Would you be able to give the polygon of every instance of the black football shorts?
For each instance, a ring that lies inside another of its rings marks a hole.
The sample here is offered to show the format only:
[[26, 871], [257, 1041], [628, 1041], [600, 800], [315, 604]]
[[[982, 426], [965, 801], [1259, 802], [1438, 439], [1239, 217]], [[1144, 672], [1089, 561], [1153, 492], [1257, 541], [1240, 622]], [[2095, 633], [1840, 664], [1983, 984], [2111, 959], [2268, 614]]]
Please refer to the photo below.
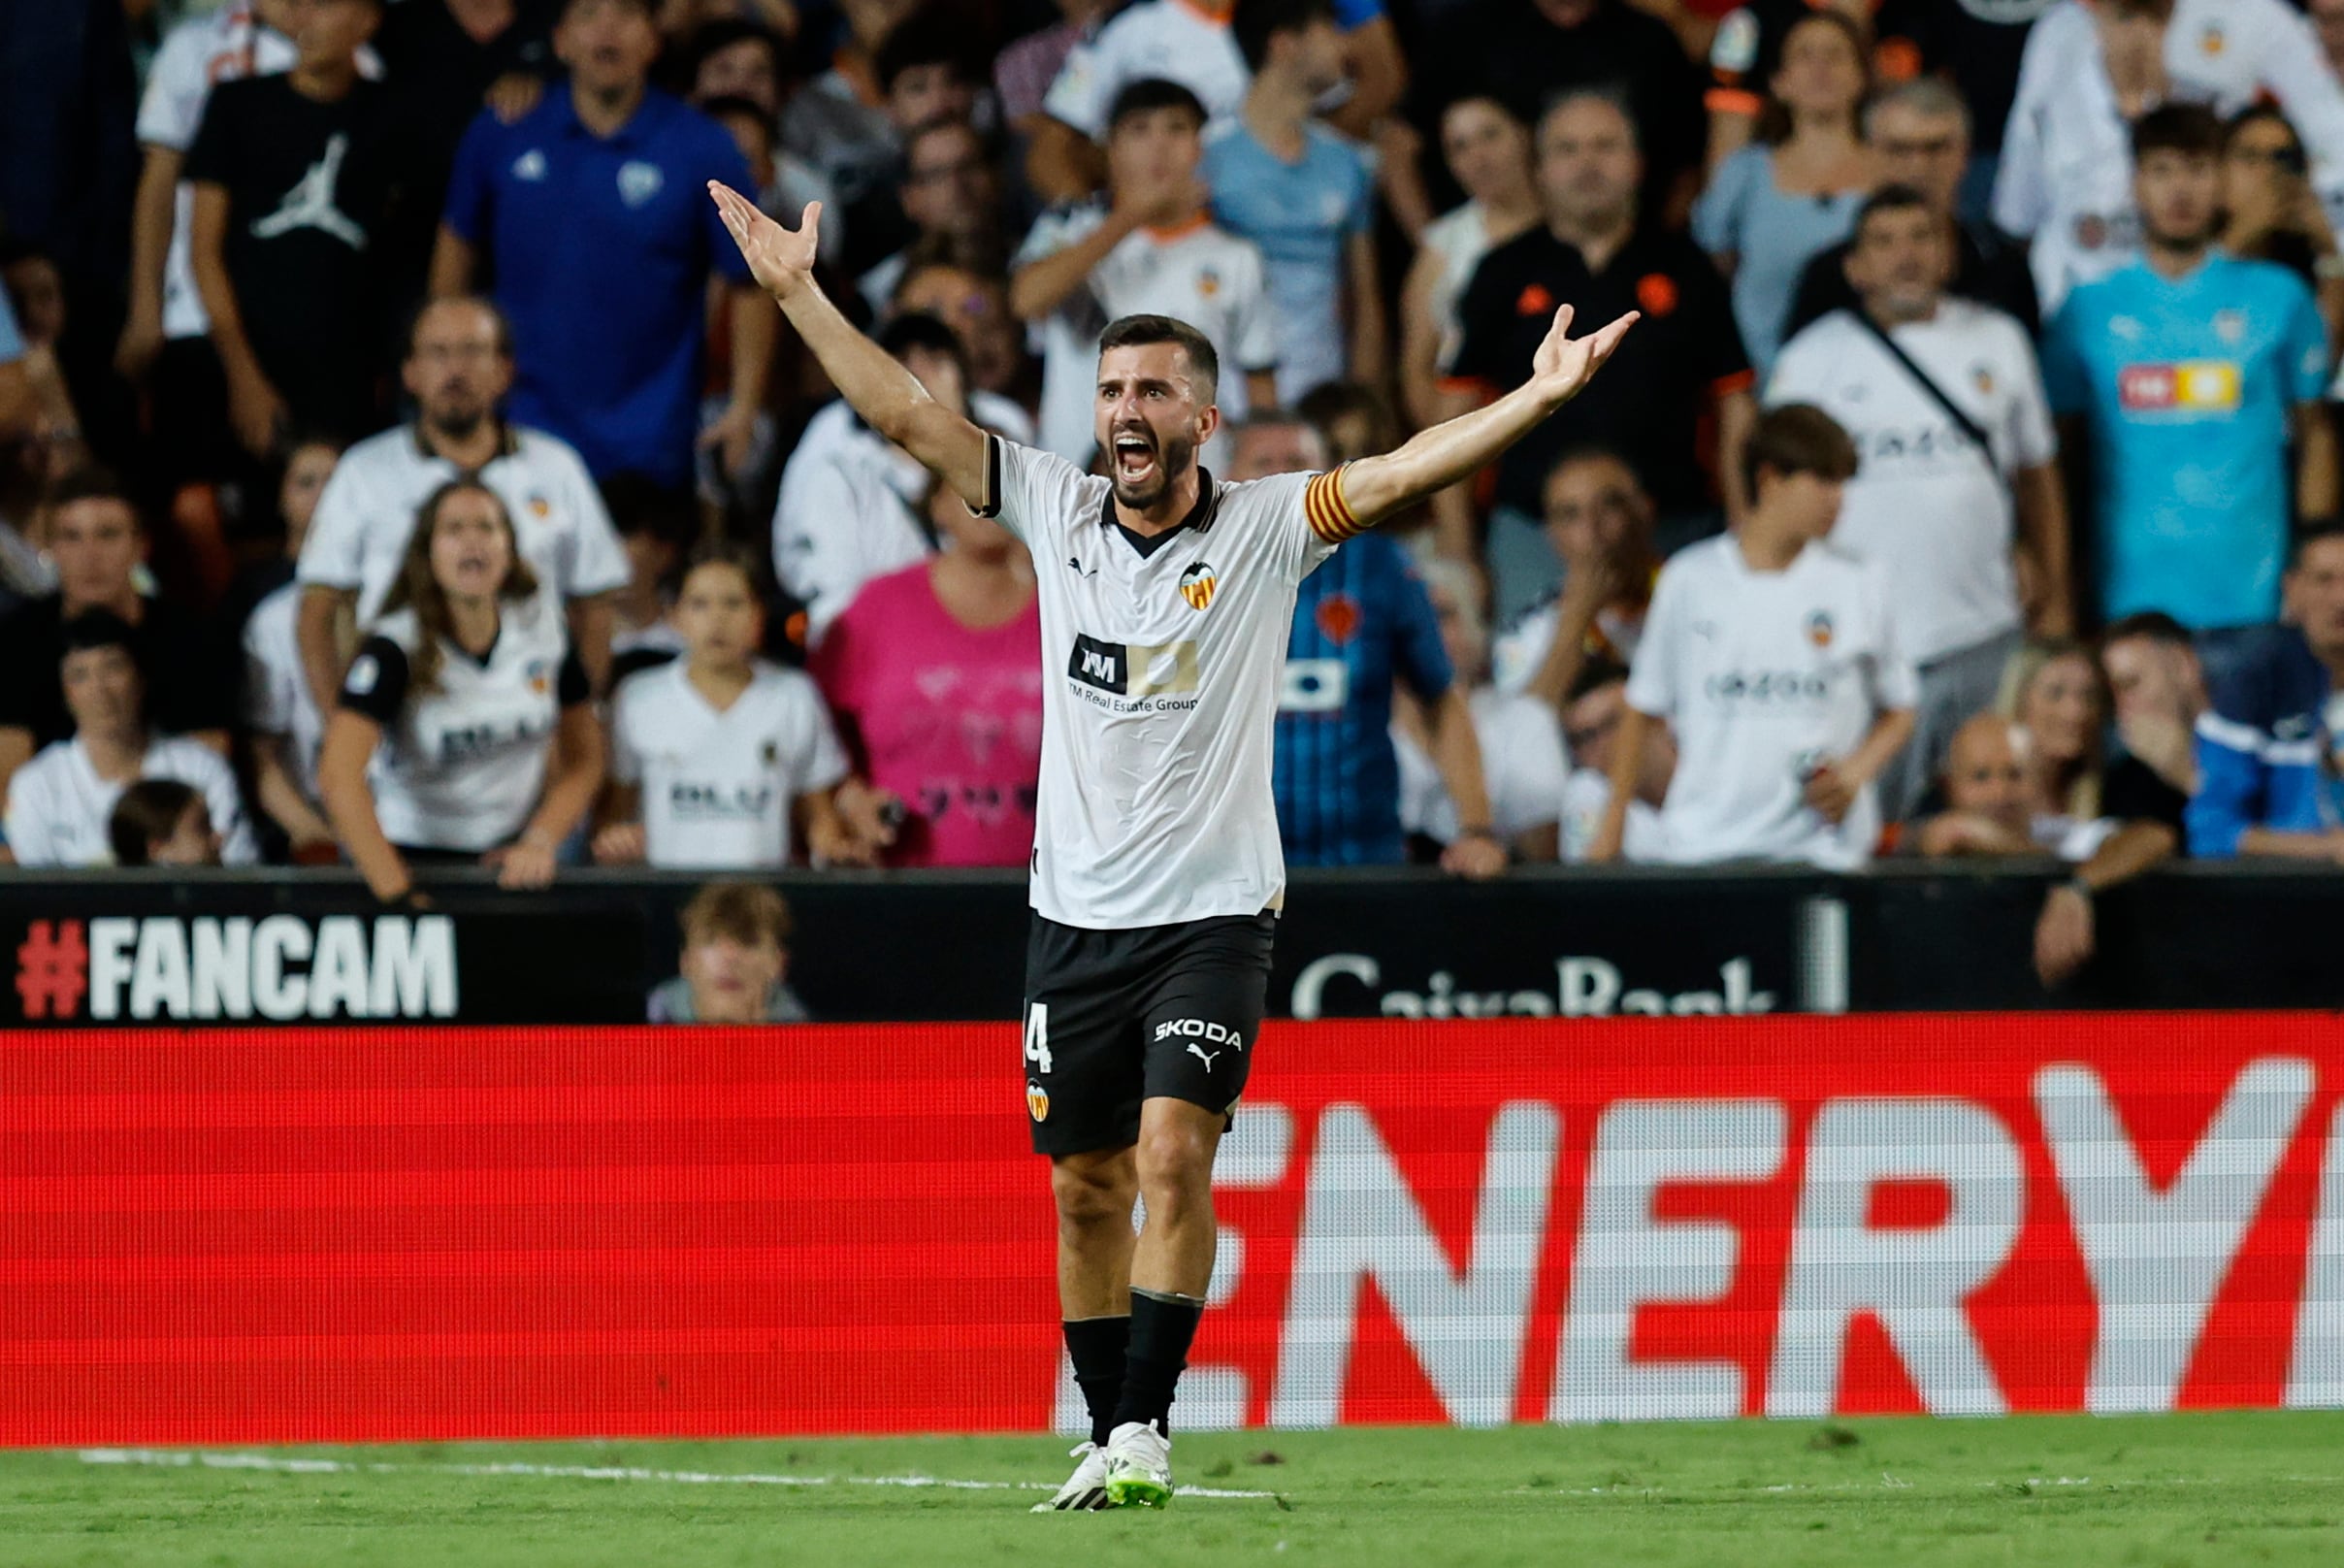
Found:
[[1026, 965], [1024, 1045], [1026, 1106], [1037, 1153], [1062, 1155], [1126, 1147], [1137, 1141], [1143, 1099], [1171, 1096], [1227, 1114], [1243, 1093], [1265, 1007], [1276, 916], [1266, 912], [1147, 928], [1095, 931], [1032, 916]]

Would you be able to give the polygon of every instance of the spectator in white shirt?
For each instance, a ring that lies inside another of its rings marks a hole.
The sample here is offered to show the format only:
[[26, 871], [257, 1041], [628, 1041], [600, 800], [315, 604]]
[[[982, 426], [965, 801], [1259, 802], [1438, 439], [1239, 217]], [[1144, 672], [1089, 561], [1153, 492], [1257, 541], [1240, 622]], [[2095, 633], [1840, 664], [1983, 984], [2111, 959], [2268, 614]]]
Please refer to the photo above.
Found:
[[454, 298], [429, 303], [412, 321], [402, 382], [418, 407], [416, 421], [360, 441], [345, 453], [322, 498], [296, 570], [304, 590], [299, 620], [300, 643], [312, 693], [324, 711], [332, 711], [346, 662], [346, 649], [335, 639], [336, 621], [352, 613], [361, 632], [379, 615], [403, 569], [421, 504], [459, 475], [475, 475], [500, 498], [515, 528], [520, 556], [568, 620], [570, 640], [587, 674], [599, 686], [608, 680], [613, 592], [627, 583], [626, 565], [598, 491], [577, 452], [550, 434], [504, 422], [498, 411], [516, 375], [509, 325], [495, 306], [482, 298]]
[[147, 778], [129, 785], [116, 801], [107, 823], [114, 865], [121, 867], [220, 866], [222, 839], [212, 826], [208, 803], [199, 790], [176, 778]]
[[338, 838], [378, 899], [403, 903], [416, 898], [411, 865], [428, 862], [485, 865], [497, 868], [502, 888], [541, 888], [554, 880], [559, 847], [589, 812], [603, 776], [604, 755], [588, 680], [554, 609], [519, 551], [512, 522], [496, 491], [479, 478], [448, 482], [425, 502], [410, 532], [402, 572], [384, 613], [349, 667], [325, 735], [319, 766], [321, 795]]
[[683, 579], [674, 617], [686, 647], [680, 659], [629, 678], [613, 701], [611, 785], [593, 848], [601, 864], [647, 863], [660, 867], [745, 869], [785, 866], [800, 842], [814, 865], [875, 865], [895, 833], [879, 819], [890, 802], [853, 786], [841, 813], [840, 788], [849, 784], [849, 764], [816, 684], [802, 671], [780, 669], [760, 657], [765, 623], [754, 558], [735, 544], [713, 543], [697, 550]]
[[[2072, 627], [2067, 517], [2052, 424], [2032, 344], [2021, 323], [1998, 310], [1945, 293], [1955, 266], [1953, 233], [1944, 216], [1916, 189], [1891, 185], [1869, 198], [1859, 215], [1844, 268], [1860, 303], [1824, 316], [1784, 344], [1765, 391], [1768, 405], [1810, 404], [1830, 413], [1854, 439], [1862, 464], [1847, 485], [1832, 544], [1883, 570], [1898, 621], [1898, 641], [1921, 676], [1915, 735], [1879, 779], [1888, 819], [1901, 820], [1934, 778], [1954, 731], [1989, 702], [2029, 620], [2040, 635], [2066, 635]], [[2033, 615], [2021, 612], [2021, 575], [2032, 586]]]
[[1143, 0], [1121, 11], [1093, 38], [1075, 45], [1046, 95], [1027, 154], [1026, 182], [1048, 202], [1075, 202], [1097, 188], [1102, 171], [1098, 146], [1111, 143], [1118, 99], [1135, 83], [1153, 79], [1172, 82], [1193, 96], [1204, 115], [1216, 120], [1236, 114], [1250, 82], [1250, 73], [1229, 27], [1233, 0], [1196, 4], [1187, 0]]
[[46, 747], [8, 781], [5, 820], [8, 852], [18, 866], [66, 868], [104, 866], [112, 859], [109, 821], [125, 787], [145, 778], [177, 778], [201, 792], [229, 864], [249, 864], [258, 859], [231, 768], [216, 751], [191, 738], [154, 735], [146, 718], [146, 685], [135, 649], [137, 635], [126, 620], [107, 609], [89, 609], [75, 616], [63, 629], [63, 655], [57, 673], [75, 734]]
[[[860, 418], [843, 398], [814, 413], [784, 470], [773, 520], [773, 571], [779, 584], [806, 607], [808, 643], [816, 643], [865, 582], [924, 560], [938, 544], [926, 508], [937, 482], [929, 472]], [[879, 344], [904, 366], [937, 402], [1015, 440], [1031, 430], [1021, 409], [998, 395], [970, 390], [969, 366], [963, 345], [951, 329], [931, 315], [904, 314], [891, 320], [878, 336]]]
[[668, 662], [683, 650], [683, 639], [672, 619], [673, 599], [682, 563], [701, 526], [696, 500], [635, 475], [620, 474], [600, 486], [628, 565], [629, 582], [613, 596], [612, 691], [629, 676]]
[[[1219, 391], [1224, 433], [1243, 422], [1250, 409], [1274, 404], [1278, 337], [1260, 250], [1212, 223], [1200, 172], [1205, 110], [1189, 90], [1167, 80], [1136, 81], [1117, 97], [1106, 126], [1110, 201], [1050, 213], [1033, 227], [1015, 261], [1010, 305], [1019, 318], [1038, 327], [1043, 345], [1041, 445], [1087, 469], [1094, 448], [1092, 409], [1099, 334], [1110, 320], [1132, 314], [1165, 314], [1196, 327], [1211, 342], [1225, 371]], [[1225, 434], [1207, 446], [1206, 466], [1224, 471], [1232, 454]]]
[[2282, 0], [2065, 0], [2046, 11], [2028, 35], [1994, 193], [1994, 219], [2012, 233], [2034, 238], [2037, 283], [2046, 319], [2072, 285], [2105, 276], [2138, 254], [2138, 220], [2132, 197], [2129, 124], [2160, 105], [2201, 104], [2227, 117], [2259, 101], [2275, 101], [2308, 147], [2313, 182], [2333, 211], [2344, 186], [2344, 89], [2328, 64], [2311, 23]]
[[[1553, 862], [1558, 854], [1557, 826], [1568, 769], [1554, 708], [1531, 697], [1502, 692], [1488, 684], [1489, 637], [1480, 607], [1480, 581], [1469, 566], [1441, 558], [1417, 564], [1457, 682], [1464, 689], [1481, 755], [1481, 768], [1491, 829], [1514, 860], [1525, 863]], [[1399, 768], [1402, 829], [1446, 847], [1458, 837], [1459, 815], [1431, 752], [1426, 705], [1404, 688], [1394, 692], [1392, 736]]]
[[1606, 863], [1621, 855], [1627, 803], [1635, 792], [1645, 728], [1660, 720], [1673, 724], [1680, 756], [1662, 811], [1668, 858], [1682, 865], [1763, 859], [1852, 870], [1869, 861], [1882, 826], [1872, 782], [1911, 734], [1917, 682], [1895, 638], [1881, 572], [1826, 544], [1858, 460], [1852, 441], [1827, 413], [1796, 404], [1762, 414], [1742, 461], [1754, 504], [1739, 530], [1680, 551], [1663, 570], [1630, 677], [1627, 713], [1614, 748], [1612, 798], [1589, 859]]
[[1662, 561], [1654, 540], [1656, 508], [1626, 459], [1608, 447], [1589, 445], [1566, 451], [1546, 476], [1542, 492], [1545, 536], [1565, 572], [1560, 586], [1514, 622], [1497, 639], [1494, 662], [1496, 683], [1504, 691], [1524, 693], [1559, 709], [1588, 655], [1607, 655], [1624, 665], [1634, 658]]
[[[1612, 794], [1611, 774], [1619, 735], [1627, 710], [1628, 668], [1611, 657], [1598, 655], [1581, 663], [1562, 707], [1562, 733], [1571, 768], [1564, 786], [1560, 807], [1560, 858], [1569, 865], [1585, 863], [1601, 829]], [[1634, 766], [1636, 783], [1625, 815], [1620, 858], [1632, 864], [1666, 860], [1660, 812], [1677, 759], [1673, 735], [1667, 724], [1643, 725], [1641, 749]]]
[[[322, 814], [315, 768], [325, 722], [307, 673], [299, 641], [298, 615], [304, 590], [298, 580], [288, 580], [260, 600], [245, 621], [241, 639], [244, 660], [244, 715], [248, 729], [256, 804], [283, 834], [295, 861], [331, 863], [336, 852], [333, 833]], [[297, 562], [320, 499], [341, 456], [338, 442], [311, 437], [294, 442], [279, 488], [278, 509], [286, 530], [284, 556]]]

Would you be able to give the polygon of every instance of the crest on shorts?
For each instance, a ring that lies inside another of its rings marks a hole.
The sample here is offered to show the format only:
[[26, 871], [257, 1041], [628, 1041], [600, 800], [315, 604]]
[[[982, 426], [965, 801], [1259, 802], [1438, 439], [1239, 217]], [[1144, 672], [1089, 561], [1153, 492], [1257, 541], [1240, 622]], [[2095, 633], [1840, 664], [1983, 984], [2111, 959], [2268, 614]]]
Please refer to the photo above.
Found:
[[1198, 561], [1189, 566], [1180, 579], [1179, 590], [1181, 597], [1193, 610], [1202, 611], [1208, 608], [1214, 597], [1217, 585], [1217, 574], [1208, 563]]
[[1035, 1123], [1047, 1122], [1050, 1108], [1050, 1096], [1047, 1090], [1040, 1085], [1029, 1081], [1026, 1090], [1026, 1100], [1029, 1115]]
[[1835, 633], [1834, 620], [1827, 611], [1817, 610], [1808, 617], [1806, 623], [1806, 631], [1809, 641], [1818, 648], [1828, 648], [1832, 643]]

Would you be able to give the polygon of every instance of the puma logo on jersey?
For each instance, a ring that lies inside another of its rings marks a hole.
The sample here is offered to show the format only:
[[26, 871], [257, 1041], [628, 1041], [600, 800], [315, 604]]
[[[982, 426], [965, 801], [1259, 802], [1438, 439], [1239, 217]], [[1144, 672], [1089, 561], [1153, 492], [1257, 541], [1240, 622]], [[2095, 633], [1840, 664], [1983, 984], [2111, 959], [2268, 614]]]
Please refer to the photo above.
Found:
[[1188, 1053], [1196, 1057], [1204, 1062], [1205, 1068], [1208, 1073], [1213, 1069], [1214, 1062], [1218, 1056], [1226, 1052], [1208, 1053], [1195, 1043], [1191, 1041], [1187, 1047]]

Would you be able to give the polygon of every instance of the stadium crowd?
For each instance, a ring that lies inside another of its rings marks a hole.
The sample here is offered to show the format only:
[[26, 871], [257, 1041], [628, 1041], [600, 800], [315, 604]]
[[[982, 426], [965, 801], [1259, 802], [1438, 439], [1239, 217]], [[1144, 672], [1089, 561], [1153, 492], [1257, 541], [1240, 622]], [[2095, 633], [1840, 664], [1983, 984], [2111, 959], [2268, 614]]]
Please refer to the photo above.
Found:
[[[778, 866], [1022, 866], [1030, 848], [1044, 677], [1033, 580], [1083, 563], [1035, 560], [836, 401], [753, 283], [702, 189], [723, 180], [793, 225], [817, 201], [827, 285], [935, 396], [1001, 434], [1091, 463], [1094, 345], [1109, 318], [1159, 311], [1202, 328], [1226, 365], [1207, 468], [1230, 480], [1344, 463], [1520, 381], [1556, 304], [1644, 317], [1593, 391], [1418, 518], [1353, 541], [1302, 586], [1277, 728], [1276, 800], [1292, 865], [1438, 864], [1477, 879], [1524, 862], [1779, 860], [1851, 868], [1881, 855], [2033, 857], [2073, 867], [2041, 911], [2037, 964], [2057, 977], [2090, 953], [2094, 894], [2174, 855], [2344, 861], [2344, 531], [2333, 386], [2344, 308], [2344, 0], [79, 0], [9, 9], [0, 35], [0, 789], [16, 866], [348, 862], [384, 900], [411, 899], [432, 863], [485, 862], [521, 887], [585, 862], [743, 871]], [[786, 917], [746, 903], [694, 917], [778, 954]]]

